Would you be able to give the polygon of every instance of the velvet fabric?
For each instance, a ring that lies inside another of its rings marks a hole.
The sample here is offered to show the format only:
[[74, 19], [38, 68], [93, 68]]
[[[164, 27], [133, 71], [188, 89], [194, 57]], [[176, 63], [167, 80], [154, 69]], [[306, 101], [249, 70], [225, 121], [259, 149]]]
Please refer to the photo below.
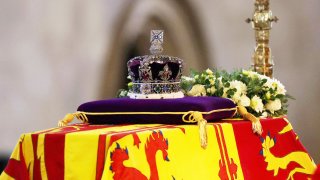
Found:
[[[184, 112], [193, 111], [208, 112], [213, 110], [233, 108], [237, 106], [230, 100], [225, 98], [217, 97], [183, 97], [185, 98], [173, 99], [139, 99], [121, 98], [105, 100], [94, 101], [85, 103], [79, 106], [77, 110], [85, 112]], [[96, 124], [147, 124], [151, 123], [174, 124], [183, 124], [182, 117], [184, 115], [161, 114], [155, 115], [149, 114], [143, 115], [135, 114], [131, 115], [121, 114], [122, 113], [114, 115], [87, 115], [90, 124]], [[235, 111], [234, 109], [229, 111], [216, 112], [209, 115], [204, 115], [204, 118], [208, 121], [212, 121], [226, 118], [230, 118], [234, 115]]]
[[[140, 62], [143, 60], [144, 56], [140, 56], [142, 57], [136, 57], [136, 58], [129, 61], [128, 61], [127, 65], [128, 67], [128, 71], [132, 73], [131, 75], [132, 81], [136, 82], [139, 81], [139, 70]], [[130, 76], [130, 73], [129, 74]]]

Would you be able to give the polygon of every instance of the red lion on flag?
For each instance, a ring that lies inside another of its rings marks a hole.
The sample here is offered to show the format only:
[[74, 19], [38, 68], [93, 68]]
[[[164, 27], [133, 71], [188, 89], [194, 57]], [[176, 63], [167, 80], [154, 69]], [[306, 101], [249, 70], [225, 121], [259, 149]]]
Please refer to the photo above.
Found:
[[110, 169], [114, 174], [113, 178], [116, 180], [135, 179], [139, 179], [143, 180], [144, 179], [157, 180], [159, 179], [157, 166], [155, 156], [158, 150], [162, 152], [163, 160], [168, 161], [169, 161], [168, 156], [167, 149], [168, 151], [168, 139], [165, 139], [161, 131], [155, 132], [157, 131], [153, 131], [151, 135], [149, 136], [145, 145], [145, 150], [146, 158], [150, 168], [150, 177], [148, 178], [137, 169], [133, 167], [128, 167], [123, 164], [124, 161], [129, 159], [129, 153], [127, 148], [121, 148], [119, 144], [117, 142], [117, 146], [115, 149], [110, 155], [112, 162], [110, 168]]

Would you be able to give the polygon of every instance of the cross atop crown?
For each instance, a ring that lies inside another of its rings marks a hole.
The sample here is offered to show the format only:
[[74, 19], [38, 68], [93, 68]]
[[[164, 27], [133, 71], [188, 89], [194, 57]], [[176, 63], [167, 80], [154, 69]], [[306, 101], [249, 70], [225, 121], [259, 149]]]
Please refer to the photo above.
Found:
[[161, 54], [163, 50], [162, 43], [163, 45], [164, 35], [164, 31], [162, 30], [151, 30], [151, 35], [150, 40], [151, 46], [149, 50], [150, 50], [150, 53], [154, 55]]

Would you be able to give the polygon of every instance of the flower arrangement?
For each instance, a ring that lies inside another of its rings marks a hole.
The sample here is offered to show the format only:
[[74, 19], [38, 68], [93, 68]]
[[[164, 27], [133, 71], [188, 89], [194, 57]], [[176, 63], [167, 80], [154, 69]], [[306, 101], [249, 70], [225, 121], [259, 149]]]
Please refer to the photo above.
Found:
[[252, 71], [242, 70], [237, 70], [230, 73], [223, 71], [208, 69], [202, 72], [198, 72], [192, 71], [190, 76], [183, 76], [181, 83], [182, 88], [185, 94], [189, 96], [215, 96], [229, 98], [233, 100], [237, 105], [246, 107], [248, 112], [258, 117], [276, 116], [287, 115], [288, 99], [293, 99], [290, 95], [286, 94], [286, 90], [283, 84], [279, 81], [257, 73]]
[[[289, 99], [294, 99], [293, 97], [287, 94], [284, 85], [279, 81], [273, 78], [273, 79], [250, 70], [236, 70], [230, 73], [224, 71], [207, 69], [207, 70], [201, 72], [191, 71], [190, 76], [182, 76], [181, 81], [181, 86], [185, 95], [190, 96], [214, 96], [232, 99], [237, 105], [245, 107], [247, 111], [257, 117], [280, 116], [287, 114], [288, 102]], [[129, 90], [120, 89], [118, 93], [118, 97], [126, 97]], [[132, 88], [132, 82], [128, 82], [128, 89]]]

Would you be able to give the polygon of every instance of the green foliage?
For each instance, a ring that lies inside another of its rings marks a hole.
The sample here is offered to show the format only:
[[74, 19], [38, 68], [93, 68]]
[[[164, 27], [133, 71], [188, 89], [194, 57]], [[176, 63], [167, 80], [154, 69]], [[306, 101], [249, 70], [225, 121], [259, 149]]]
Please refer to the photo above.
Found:
[[215, 96], [229, 98], [239, 105], [245, 106], [249, 112], [257, 116], [279, 116], [287, 114], [288, 103], [288, 99], [295, 99], [288, 94], [287, 95], [283, 85], [279, 81], [257, 73], [252, 71], [240, 70], [236, 70], [230, 73], [226, 71], [214, 69], [212, 70], [208, 69], [202, 72], [191, 71], [190, 76], [182, 78], [182, 88], [185, 92], [189, 92], [194, 85], [201, 85], [205, 87], [207, 96]]

